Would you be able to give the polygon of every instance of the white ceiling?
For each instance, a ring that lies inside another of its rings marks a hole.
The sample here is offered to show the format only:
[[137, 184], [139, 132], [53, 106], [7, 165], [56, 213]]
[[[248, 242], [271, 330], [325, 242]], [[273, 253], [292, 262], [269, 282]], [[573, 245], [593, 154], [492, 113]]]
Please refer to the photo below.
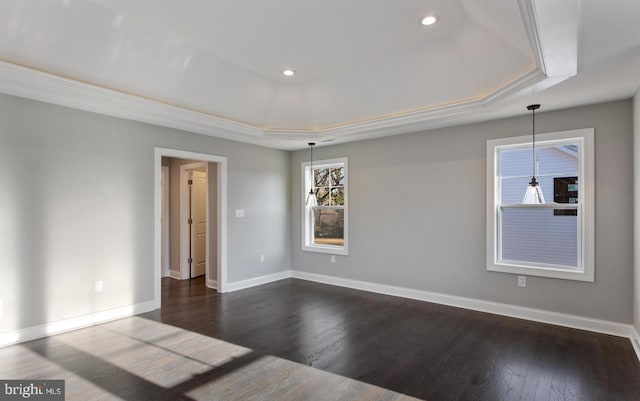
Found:
[[[320, 2], [299, 0], [4, 0], [0, 2], [0, 91], [73, 107], [283, 149], [298, 149], [310, 140], [342, 142], [528, 113], [525, 105], [542, 102], [542, 111], [631, 97], [640, 84], [640, 0], [324, 0]], [[438, 23], [427, 28], [418, 22], [427, 13], [439, 16]], [[281, 75], [285, 67], [297, 71], [293, 78]]]

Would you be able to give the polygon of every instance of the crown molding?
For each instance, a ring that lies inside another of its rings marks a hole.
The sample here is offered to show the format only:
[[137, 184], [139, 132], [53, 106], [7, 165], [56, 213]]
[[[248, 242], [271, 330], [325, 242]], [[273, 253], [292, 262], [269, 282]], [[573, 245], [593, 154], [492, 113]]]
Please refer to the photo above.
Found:
[[[12, 95], [102, 114], [231, 140], [284, 149], [292, 147], [287, 142], [312, 139], [322, 142], [338, 139], [347, 140], [358, 140], [426, 129], [435, 122], [448, 121], [473, 112], [477, 112], [523, 93], [534, 93], [577, 74], [577, 0], [570, 0], [564, 3], [557, 15], [550, 20], [546, 13], [552, 12], [547, 0], [518, 0], [523, 23], [532, 49], [534, 65], [530, 70], [490, 92], [473, 99], [454, 101], [447, 104], [430, 106], [421, 109], [318, 129], [282, 130], [255, 126], [194, 110], [52, 74], [0, 60], [0, 92]], [[564, 37], [558, 38], [556, 24], [562, 24]], [[539, 23], [540, 19], [553, 22]]]
[[413, 130], [419, 129], [436, 119], [445, 118], [449, 119], [461, 114], [480, 110], [498, 103], [518, 93], [531, 88], [547, 79], [547, 75], [537, 69], [535, 69], [499, 88], [495, 91], [481, 98], [433, 107], [422, 110], [404, 113], [392, 116], [312, 131], [298, 130], [294, 131], [284, 130], [266, 130], [264, 136], [274, 138], [303, 139], [308, 138], [310, 133], [317, 135], [318, 141], [347, 138], [355, 134], [371, 133], [373, 135], [386, 132], [395, 133], [401, 132], [403, 127]]
[[238, 141], [253, 143], [261, 145], [265, 144], [263, 130], [259, 128], [181, 107], [102, 87], [41, 71], [4, 61], [0, 61], [0, 92], [7, 94], [101, 114], [147, 123]]

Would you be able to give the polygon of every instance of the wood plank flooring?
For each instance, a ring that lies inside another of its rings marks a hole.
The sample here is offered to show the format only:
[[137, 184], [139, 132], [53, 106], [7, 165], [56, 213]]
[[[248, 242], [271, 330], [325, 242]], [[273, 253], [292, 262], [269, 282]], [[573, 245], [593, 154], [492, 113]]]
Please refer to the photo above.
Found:
[[163, 279], [162, 310], [0, 349], [0, 379], [65, 379], [68, 400], [408, 400], [412, 397], [433, 401], [466, 400], [582, 400], [623, 401], [640, 400], [640, 365], [628, 339], [515, 319], [293, 279], [289, 279], [224, 295], [205, 288], [203, 278], [186, 281]]
[[[0, 349], [0, 379], [20, 379], [24, 380], [57, 379], [65, 380], [65, 397], [66, 401], [125, 400], [173, 401], [178, 400], [279, 400], [284, 401], [311, 400], [410, 401], [414, 398], [273, 356], [256, 353], [250, 349], [186, 330], [136, 316], [30, 342]], [[0, 387], [0, 401], [5, 391]]]
[[289, 279], [228, 294], [219, 294], [205, 288], [201, 281], [182, 282], [166, 279], [163, 283], [163, 306], [161, 310], [145, 314], [145, 318], [179, 327], [248, 348], [261, 355], [275, 356], [418, 398], [437, 401], [458, 400], [640, 400], [640, 364], [628, 339], [400, 298], [347, 289], [294, 279]]

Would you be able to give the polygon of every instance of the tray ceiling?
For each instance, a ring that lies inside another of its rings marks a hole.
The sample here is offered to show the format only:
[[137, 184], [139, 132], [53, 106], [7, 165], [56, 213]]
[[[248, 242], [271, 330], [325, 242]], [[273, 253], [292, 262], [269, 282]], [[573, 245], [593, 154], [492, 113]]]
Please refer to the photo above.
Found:
[[[0, 88], [3, 92], [207, 134], [286, 148], [282, 141], [354, 139], [428, 127], [428, 122], [443, 121], [491, 107], [518, 94], [543, 90], [577, 74], [578, 4], [575, 0], [559, 3], [548, 0], [429, 0], [349, 0], [302, 1], [284, 0], [209, 1], [131, 0], [7, 0], [0, 3]], [[429, 27], [418, 23], [424, 15], [436, 15], [439, 22]], [[296, 72], [289, 78], [281, 73], [288, 67]]]

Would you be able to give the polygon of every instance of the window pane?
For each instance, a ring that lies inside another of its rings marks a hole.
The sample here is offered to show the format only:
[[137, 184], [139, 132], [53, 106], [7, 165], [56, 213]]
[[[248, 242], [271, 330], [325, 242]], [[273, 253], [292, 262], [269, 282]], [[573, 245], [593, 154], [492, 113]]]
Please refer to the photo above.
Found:
[[500, 150], [499, 155], [500, 164], [499, 169], [501, 177], [518, 176], [531, 176], [533, 167], [532, 162], [532, 151], [530, 147], [526, 148]]
[[[578, 149], [577, 145], [558, 145], [556, 146], [536, 146], [537, 164], [537, 174], [541, 176], [548, 175], [560, 175], [573, 176], [578, 175]], [[516, 149], [506, 149], [500, 151], [500, 173], [501, 177], [529, 176], [533, 175], [532, 149], [529, 145], [528, 147]]]
[[556, 201], [560, 203], [578, 203], [579, 195], [579, 185], [577, 175], [572, 177], [554, 177], [554, 190], [558, 199]]
[[[527, 188], [532, 177], [528, 176], [527, 177], [505, 178], [501, 179], [501, 204], [509, 204], [520, 203], [522, 202]], [[549, 203], [554, 201], [554, 177], [550, 177], [538, 177], [537, 180], [541, 187], [545, 202]]]
[[331, 171], [331, 186], [333, 187], [344, 186], [344, 167], [339, 167], [341, 168], [332, 168]]
[[332, 188], [331, 191], [331, 205], [334, 206], [344, 206], [344, 188]]
[[571, 270], [575, 270], [578, 264], [577, 253], [577, 226], [578, 216], [565, 215], [555, 216], [553, 209], [537, 208], [504, 208], [501, 215], [502, 249], [502, 260], [549, 264], [566, 266]]
[[[525, 194], [528, 184], [530, 180], [530, 177], [520, 177], [516, 178], [505, 178], [501, 180], [501, 204], [508, 204], [521, 203]], [[547, 193], [543, 185], [542, 191], [546, 198]]]
[[314, 237], [313, 241], [315, 244], [328, 245], [344, 246], [344, 210], [340, 209], [324, 209], [314, 208], [313, 212], [314, 216]]
[[316, 190], [317, 204], [320, 206], [330, 206], [330, 193], [328, 189], [329, 188], [317, 188]]
[[[578, 145], [556, 145], [554, 146], [546, 146], [536, 147], [538, 172], [537, 178], [547, 203], [554, 202], [568, 203], [563, 199], [569, 196], [565, 193], [558, 193], [558, 188], [554, 186], [554, 182], [563, 177], [578, 177]], [[521, 203], [533, 171], [531, 147], [516, 149], [500, 150], [500, 163], [501, 189], [500, 198], [502, 204]]]
[[561, 145], [559, 146], [542, 148], [538, 153], [538, 171], [539, 175], [553, 175], [560, 176], [564, 175], [569, 176], [574, 176], [578, 175], [578, 148], [574, 145]]
[[315, 169], [314, 167], [315, 186], [318, 187], [329, 187], [329, 169], [322, 168], [320, 169]]

